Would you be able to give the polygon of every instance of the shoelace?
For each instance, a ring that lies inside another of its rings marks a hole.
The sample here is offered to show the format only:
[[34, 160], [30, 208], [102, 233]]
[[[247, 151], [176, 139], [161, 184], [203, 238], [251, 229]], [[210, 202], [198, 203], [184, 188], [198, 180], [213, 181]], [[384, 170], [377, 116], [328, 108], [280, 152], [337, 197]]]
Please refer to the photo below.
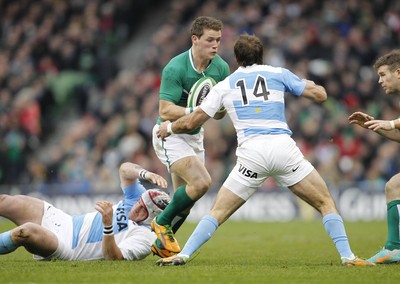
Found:
[[172, 230], [169, 225], [166, 225], [164, 226], [166, 230], [163, 234], [168, 236], [166, 237], [168, 237], [170, 242], [175, 242], [175, 240]]

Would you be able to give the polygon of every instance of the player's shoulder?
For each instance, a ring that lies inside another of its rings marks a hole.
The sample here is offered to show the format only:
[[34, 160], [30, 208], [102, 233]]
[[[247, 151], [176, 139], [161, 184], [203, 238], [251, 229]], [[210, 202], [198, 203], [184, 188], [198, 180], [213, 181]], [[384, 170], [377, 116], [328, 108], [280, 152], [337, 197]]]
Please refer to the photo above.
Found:
[[171, 59], [170, 60], [165, 67], [166, 68], [170, 68], [175, 67], [173, 68], [180, 67], [186, 62], [189, 60], [189, 52], [188, 50], [186, 51], [181, 53], [175, 56]]
[[173, 57], [164, 67], [163, 70], [163, 75], [176, 76], [180, 76], [178, 75], [182, 73], [186, 73], [186, 72], [188, 61], [188, 51], [186, 51]]
[[250, 72], [251, 71], [256, 70], [260, 70], [273, 73], [283, 73], [285, 72], [285, 68], [284, 67], [276, 66], [266, 64], [263, 64], [259, 65], [254, 65], [249, 67]]

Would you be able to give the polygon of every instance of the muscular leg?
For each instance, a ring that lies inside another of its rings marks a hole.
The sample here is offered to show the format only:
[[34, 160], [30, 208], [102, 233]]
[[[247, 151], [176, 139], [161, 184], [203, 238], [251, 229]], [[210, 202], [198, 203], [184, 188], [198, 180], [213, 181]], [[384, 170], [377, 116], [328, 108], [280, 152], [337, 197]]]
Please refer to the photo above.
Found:
[[299, 183], [289, 187], [291, 191], [316, 209], [323, 217], [323, 223], [326, 230], [332, 239], [339, 253], [342, 258], [353, 259], [354, 255], [351, 250], [348, 240], [343, 221], [336, 208], [335, 202], [330, 194], [325, 182], [315, 169]]
[[386, 202], [388, 203], [392, 201], [399, 200], [400, 200], [400, 173], [399, 173], [395, 175], [386, 183], [385, 191], [386, 195]]
[[[12, 196], [4, 194], [0, 194], [0, 216], [4, 217], [15, 223], [19, 227], [4, 233], [0, 234], [0, 254], [8, 253], [14, 251], [19, 245], [24, 245], [24, 236], [28, 236], [25, 239], [31, 240], [32, 239], [30, 231], [26, 231], [26, 223], [30, 223], [29, 228], [33, 225], [40, 227], [43, 215], [43, 201], [39, 199], [32, 197], [21, 195]], [[28, 247], [32, 246], [28, 243], [27, 243]], [[37, 245], [43, 245], [42, 243]]]
[[227, 187], [222, 186], [218, 193], [215, 204], [211, 210], [210, 209], [209, 215], [213, 217], [217, 220], [218, 224], [221, 225], [235, 212], [243, 205], [246, 201], [231, 191]]
[[39, 199], [33, 197], [22, 195], [18, 195], [12, 196], [4, 194], [0, 194], [0, 216], [4, 217], [10, 220], [16, 224], [16, 225], [20, 225], [29, 222], [35, 223], [40, 225], [42, 220], [43, 214], [43, 201]]
[[322, 216], [332, 213], [338, 214], [336, 206], [332, 197], [327, 187], [325, 182], [316, 170], [314, 170], [301, 181], [295, 185], [288, 187], [292, 192], [316, 209]]
[[31, 253], [39, 255], [44, 257], [48, 257], [56, 251], [58, 244], [58, 240], [56, 236], [50, 231], [43, 227], [35, 223], [29, 222], [17, 227], [6, 233], [0, 234], [0, 238], [10, 238], [5, 240], [6, 246], [0, 248], [0, 254], [10, 253], [20, 246], [24, 246], [27, 251]]
[[211, 178], [203, 163], [195, 156], [190, 156], [179, 160], [174, 163], [171, 167], [171, 173], [175, 175], [180, 177], [186, 184], [186, 190], [187, 194], [191, 199], [195, 201], [199, 199], [206, 193], [208, 189], [211, 184]]
[[191, 208], [198, 199], [206, 193], [211, 183], [211, 178], [201, 161], [196, 156], [189, 156], [191, 157], [186, 157], [177, 161], [171, 166], [171, 170], [173, 181], [177, 183], [173, 187], [180, 185], [176, 190], [170, 203], [167, 207], [157, 218], [157, 223], [161, 225], [171, 225], [174, 218], [179, 214]]

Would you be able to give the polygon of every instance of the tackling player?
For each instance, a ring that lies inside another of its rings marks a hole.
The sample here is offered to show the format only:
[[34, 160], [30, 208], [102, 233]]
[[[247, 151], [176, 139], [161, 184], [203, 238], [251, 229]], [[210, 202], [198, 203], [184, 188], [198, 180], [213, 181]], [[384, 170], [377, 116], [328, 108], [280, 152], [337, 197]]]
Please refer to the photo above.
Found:
[[[186, 135], [172, 135], [166, 142], [156, 137], [156, 133], [162, 121], [173, 121], [192, 112], [193, 108], [186, 108], [189, 91], [193, 84], [204, 76], [212, 77], [217, 83], [225, 78], [231, 73], [228, 64], [217, 54], [221, 39], [223, 25], [221, 21], [212, 17], [200, 16], [193, 21], [191, 28], [191, 39], [192, 45], [190, 49], [174, 57], [163, 69], [160, 88], [159, 113], [160, 117], [153, 129], [153, 145], [155, 152], [160, 160], [168, 169], [171, 175], [174, 191], [173, 197], [163, 214], [159, 215], [152, 223], [152, 228], [156, 232], [158, 239], [152, 247], [153, 253], [162, 257], [171, 255], [181, 250], [174, 234], [182, 224], [189, 214], [190, 210], [194, 203], [206, 193], [211, 183], [211, 178], [204, 164], [203, 128], [199, 126]], [[220, 118], [224, 116], [227, 112], [222, 112]]]
[[140, 260], [151, 254], [151, 246], [156, 237], [150, 228], [150, 221], [164, 209], [170, 200], [166, 193], [155, 189], [146, 190], [138, 180], [138, 176], [163, 188], [167, 187], [167, 181], [159, 175], [145, 170], [138, 165], [126, 162], [122, 164], [119, 170], [122, 190], [125, 198], [113, 206], [109, 201], [102, 201], [96, 202], [96, 211], [78, 216], [72, 216], [55, 207], [47, 202], [30, 196], [20, 195], [12, 196], [4, 194], [0, 195], [0, 216], [5, 217], [15, 223], [17, 227], [0, 235], [0, 254], [7, 254], [13, 252], [20, 246], [24, 246], [26, 250], [33, 254], [35, 259], [40, 260], [60, 259], [65, 260], [93, 260], [97, 259], [116, 260]]
[[[387, 208], [387, 221], [388, 229], [387, 240], [383, 248], [375, 255], [368, 260], [378, 264], [387, 264], [400, 262], [400, 173], [395, 175], [386, 183], [385, 188]], [[374, 65], [374, 69], [376, 70], [379, 77], [379, 83], [387, 94], [400, 93], [400, 49], [396, 49], [378, 58]], [[369, 129], [393, 141], [400, 142], [400, 119], [388, 120], [377, 120], [373, 117], [363, 112], [355, 112], [348, 117], [350, 124], [357, 124], [364, 128]]]
[[254, 194], [267, 178], [272, 177], [282, 186], [287, 187], [295, 194], [315, 208], [322, 216], [322, 222], [327, 232], [332, 239], [341, 258], [342, 264], [346, 266], [374, 266], [374, 264], [355, 256], [350, 247], [344, 225], [326, 184], [314, 167], [305, 158], [291, 137], [292, 133], [286, 122], [284, 96], [286, 92], [319, 103], [323, 102], [328, 98], [325, 89], [311, 81], [302, 79], [287, 69], [263, 64], [263, 45], [258, 37], [245, 34], [240, 36], [234, 46], [234, 54], [239, 68], [227, 78], [215, 86], [199, 107], [193, 113], [174, 122], [164, 122], [157, 133], [159, 137], [168, 140], [171, 133], [185, 133], [201, 125], [216, 113], [220, 107], [225, 107], [233, 123], [237, 133], [238, 147], [236, 151], [237, 163], [219, 191], [215, 204], [207, 216], [203, 217], [179, 254], [156, 261], [159, 266], [185, 264], [193, 253], [212, 237], [217, 228], [222, 224]]

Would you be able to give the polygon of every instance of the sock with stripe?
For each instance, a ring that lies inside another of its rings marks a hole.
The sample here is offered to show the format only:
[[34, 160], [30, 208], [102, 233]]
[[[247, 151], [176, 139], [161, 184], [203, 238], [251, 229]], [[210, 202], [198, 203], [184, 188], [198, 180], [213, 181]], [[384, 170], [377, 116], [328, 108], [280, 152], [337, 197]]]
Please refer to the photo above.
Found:
[[385, 246], [385, 248], [389, 250], [400, 249], [400, 234], [399, 229], [400, 223], [399, 219], [400, 211], [400, 200], [396, 200], [389, 202], [387, 205], [387, 217], [388, 235], [387, 240]]
[[186, 214], [180, 213], [182, 214], [178, 214], [173, 220], [171, 224], [172, 224], [172, 230], [175, 234], [184, 222], [188, 216], [190, 214]]

